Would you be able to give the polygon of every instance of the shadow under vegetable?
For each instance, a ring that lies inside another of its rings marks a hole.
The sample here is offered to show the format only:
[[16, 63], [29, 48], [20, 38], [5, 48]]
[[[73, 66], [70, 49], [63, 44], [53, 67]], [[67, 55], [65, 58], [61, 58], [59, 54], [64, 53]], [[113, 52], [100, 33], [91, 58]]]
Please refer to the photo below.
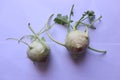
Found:
[[46, 72], [48, 69], [50, 64], [51, 56], [50, 56], [45, 60], [44, 61], [37, 63], [39, 62], [34, 62], [35, 67], [40, 71], [42, 72]]

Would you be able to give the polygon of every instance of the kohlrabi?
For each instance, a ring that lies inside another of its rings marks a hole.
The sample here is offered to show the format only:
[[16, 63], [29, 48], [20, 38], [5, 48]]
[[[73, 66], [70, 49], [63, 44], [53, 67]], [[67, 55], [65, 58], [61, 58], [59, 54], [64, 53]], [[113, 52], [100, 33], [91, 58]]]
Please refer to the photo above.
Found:
[[[63, 25], [66, 25], [68, 29], [68, 32], [64, 43], [59, 42], [54, 39], [50, 34], [47, 29], [46, 32], [50, 39], [57, 43], [58, 44], [59, 44], [67, 48], [70, 53], [75, 54], [81, 54], [85, 53], [87, 48], [97, 52], [106, 53], [106, 51], [97, 50], [93, 48], [92, 49], [89, 45], [89, 41], [88, 28], [96, 29], [93, 25], [94, 23], [102, 18], [102, 16], [98, 17], [100, 18], [95, 19], [95, 15], [93, 11], [86, 11], [82, 16], [77, 22], [76, 21], [72, 27], [71, 22], [72, 24], [73, 20], [71, 20], [71, 16], [73, 16], [73, 9], [74, 5], [73, 5], [70, 12], [69, 17], [68, 15], [62, 16], [62, 14], [58, 14], [56, 18], [55, 16], [54, 22], [55, 20], [55, 23]], [[46, 23], [46, 27], [48, 28], [53, 26], [53, 24], [51, 25], [49, 25], [49, 22], [53, 15], [53, 13], [49, 18], [48, 22]], [[85, 31], [79, 30], [78, 29], [79, 25], [80, 27], [81, 25], [86, 27], [84, 27], [85, 29]], [[87, 23], [85, 22], [86, 20], [87, 22]]]
[[[47, 60], [49, 56], [50, 52], [50, 50], [48, 46], [45, 41], [44, 37], [40, 38], [39, 35], [44, 32], [45, 32], [45, 29], [44, 28], [40, 30], [40, 32], [39, 33], [35, 33], [33, 29], [31, 27], [29, 22], [28, 27], [31, 31], [33, 34], [34, 35], [26, 35], [20, 38], [21, 39], [12, 38], [8, 38], [9, 41], [9, 39], [13, 40], [17, 40], [18, 42], [19, 44], [19, 42], [23, 43], [28, 46], [27, 54], [28, 58], [32, 60], [34, 62], [43, 62]], [[29, 43], [24, 40], [25, 38], [30, 39], [30, 43]]]

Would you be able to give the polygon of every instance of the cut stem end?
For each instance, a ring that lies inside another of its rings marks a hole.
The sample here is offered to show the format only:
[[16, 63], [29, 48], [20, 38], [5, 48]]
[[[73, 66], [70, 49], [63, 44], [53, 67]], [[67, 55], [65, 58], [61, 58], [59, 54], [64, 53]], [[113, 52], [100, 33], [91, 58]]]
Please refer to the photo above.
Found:
[[108, 52], [104, 50], [98, 50], [93, 48], [89, 46], [88, 49], [92, 50], [96, 52], [104, 53], [104, 54]]

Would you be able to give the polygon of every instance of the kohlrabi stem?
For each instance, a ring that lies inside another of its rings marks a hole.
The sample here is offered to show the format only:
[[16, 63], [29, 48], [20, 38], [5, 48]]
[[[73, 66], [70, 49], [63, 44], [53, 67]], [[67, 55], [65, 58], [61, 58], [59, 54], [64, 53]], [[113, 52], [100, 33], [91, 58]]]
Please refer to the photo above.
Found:
[[43, 30], [46, 28], [44, 27], [43, 26], [37, 34], [40, 35], [42, 32], [43, 34]]
[[60, 45], [64, 46], [66, 45], [59, 42], [52, 37], [48, 31], [46, 31], [47, 34], [50, 39], [56, 43]]
[[20, 42], [26, 45], [30, 48], [32, 48], [27, 42], [20, 40], [16, 38], [7, 38], [7, 40], [15, 40]]
[[73, 3], [71, 10], [70, 9], [69, 19], [68, 28], [68, 32], [70, 32], [70, 28], [71, 24], [70, 26], [71, 20], [71, 16], [73, 15], [73, 11], [74, 5]]
[[95, 20], [92, 22], [92, 24], [96, 22], [102, 18], [102, 16], [99, 17]]
[[[65, 46], [65, 44], [61, 43], [54, 39], [48, 31], [49, 30], [46, 30], [46, 32], [49, 38], [53, 41], [60, 45]], [[50, 21], [50, 20], [54, 14], [52, 14], [48, 19], [48, 20], [45, 25], [46, 25], [46, 28], [49, 29], [47, 28], [54, 26], [52, 25], [48, 26]]]
[[25, 35], [21, 37], [18, 41], [18, 43], [25, 38], [31, 37], [30, 38], [34, 37], [34, 35]]
[[88, 24], [81, 22], [81, 24], [85, 25], [89, 28], [95, 29], [97, 28], [92, 25], [103, 17], [101, 16], [99, 17], [95, 20], [89, 24]]
[[89, 28], [96, 29], [95, 27], [92, 27], [92, 24], [89, 24], [81, 22], [79, 23], [86, 26]]
[[85, 20], [87, 18], [84, 19], [84, 17], [88, 14], [83, 14], [81, 18], [79, 19], [75, 25], [74, 27], [73, 25], [73, 28], [75, 31], [83, 19]]
[[47, 30], [46, 28], [44, 25], [44, 28], [43, 26], [37, 34], [38, 35], [39, 35], [45, 32], [45, 31], [51, 29], [51, 28], [50, 26]]
[[[39, 35], [45, 32], [53, 27], [54, 26], [52, 26], [48, 28], [43, 31], [39, 30], [41, 31], [37, 33]], [[54, 25], [56, 23], [51, 24]], [[46, 26], [43, 27], [46, 28]]]
[[80, 20], [82, 19], [79, 19], [77, 23], [76, 22], [75, 26], [73, 26], [73, 28], [75, 31], [80, 23]]
[[88, 49], [98, 52], [105, 53], [107, 53], [107, 51], [99, 50], [93, 48], [89, 46], [88, 45]]
[[40, 38], [39, 37], [34, 31], [30, 25], [30, 23], [28, 23], [28, 27], [38, 40], [41, 42]]
[[[94, 23], [102, 18], [102, 16], [101, 16], [92, 22], [93, 23], [88, 24], [81, 22], [87, 19], [89, 17], [90, 13], [91, 12], [87, 13], [89, 12], [85, 12], [75, 25], [73, 29], [76, 30], [79, 25], [79, 24], [83, 24], [89, 27], [90, 28], [96, 29], [97, 28], [91, 26], [94, 24]], [[94, 13], [91, 13], [92, 16]], [[85, 17], [86, 15], [87, 17]], [[87, 16], [87, 15], [88, 15], [89, 16]]]
[[82, 21], [83, 21], [87, 19], [89, 17], [86, 17], [81, 20]]

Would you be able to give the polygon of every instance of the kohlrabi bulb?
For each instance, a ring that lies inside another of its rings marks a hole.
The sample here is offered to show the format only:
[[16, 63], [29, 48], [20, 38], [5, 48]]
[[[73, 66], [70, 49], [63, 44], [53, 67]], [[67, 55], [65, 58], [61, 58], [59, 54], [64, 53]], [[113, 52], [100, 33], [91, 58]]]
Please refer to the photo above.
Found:
[[81, 54], [85, 53], [86, 50], [89, 44], [89, 40], [88, 35], [86, 32], [83, 32], [78, 30], [74, 30], [74, 31], [69, 32], [66, 38], [65, 43], [67, 49], [73, 54]]
[[29, 59], [30, 58], [33, 62], [42, 62], [47, 60], [49, 55], [49, 51], [50, 51], [47, 45], [43, 42], [42, 43], [39, 41], [35, 41], [30, 44], [31, 49], [30, 47], [27, 51], [27, 55]]

